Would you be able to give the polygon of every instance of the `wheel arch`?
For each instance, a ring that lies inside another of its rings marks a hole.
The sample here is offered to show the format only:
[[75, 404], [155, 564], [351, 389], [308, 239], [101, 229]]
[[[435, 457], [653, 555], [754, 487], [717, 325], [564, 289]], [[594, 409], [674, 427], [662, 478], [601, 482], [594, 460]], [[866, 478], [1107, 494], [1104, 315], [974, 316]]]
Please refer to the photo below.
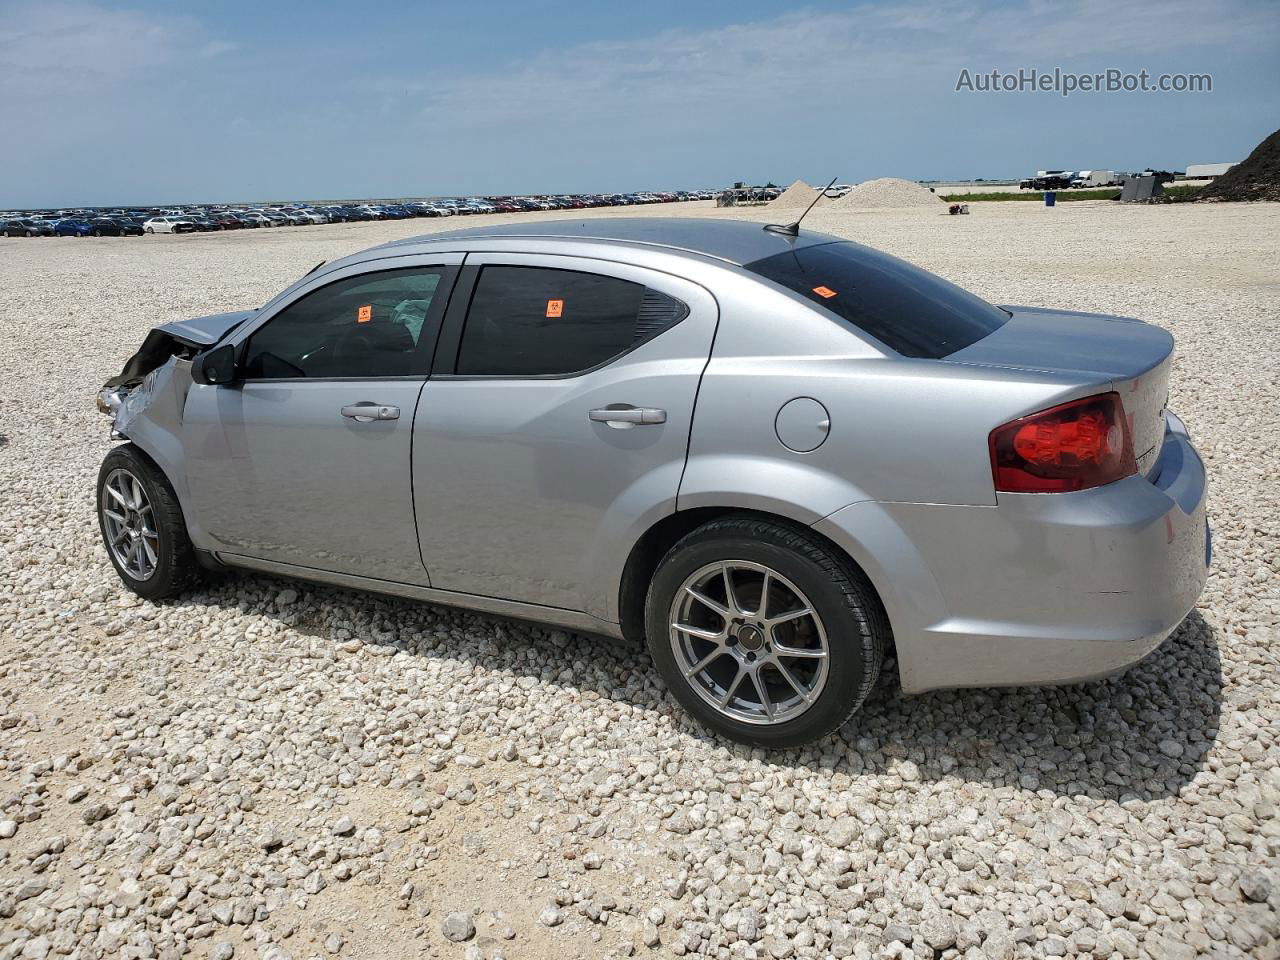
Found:
[[796, 519], [768, 511], [728, 506], [703, 506], [668, 514], [650, 526], [633, 545], [625, 563], [619, 585], [618, 610], [622, 635], [628, 640], [643, 642], [645, 634], [645, 604], [651, 579], [663, 557], [683, 537], [710, 521], [734, 517], [768, 521], [801, 532], [847, 563], [866, 580], [876, 601], [881, 607], [890, 626], [886, 655], [893, 651], [892, 632], [893, 624], [880, 587], [859, 562], [839, 544], [812, 526]]

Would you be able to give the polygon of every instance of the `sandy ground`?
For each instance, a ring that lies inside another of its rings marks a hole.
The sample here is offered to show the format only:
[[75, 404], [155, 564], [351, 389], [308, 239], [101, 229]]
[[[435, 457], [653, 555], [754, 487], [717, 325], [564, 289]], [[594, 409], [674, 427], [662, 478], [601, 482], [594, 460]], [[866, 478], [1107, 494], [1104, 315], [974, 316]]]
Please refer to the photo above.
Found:
[[[1280, 526], [1280, 210], [1275, 205], [1131, 206], [1082, 201], [1049, 209], [1033, 204], [978, 204], [968, 218], [913, 211], [814, 211], [805, 226], [872, 244], [936, 271], [994, 301], [1134, 315], [1171, 329], [1179, 341], [1169, 406], [1183, 416], [1210, 469], [1216, 564], [1198, 609], [1159, 651], [1120, 678], [1076, 688], [955, 692], [904, 699], [887, 679], [851, 726], [813, 748], [770, 756], [707, 739], [654, 682], [643, 652], [438, 608], [249, 576], [218, 581], [172, 604], [142, 604], [120, 589], [99, 542], [93, 514], [93, 477], [110, 443], [92, 397], [158, 322], [259, 304], [321, 260], [417, 233], [539, 215], [343, 225], [136, 239], [0, 240], [0, 797], [0, 956], [400, 957], [537, 958], [702, 954], [724, 957], [1276, 957], [1280, 927], [1280, 671], [1275, 644], [1280, 605], [1276, 544]], [[767, 209], [724, 211], [699, 203], [582, 214], [770, 218]]]

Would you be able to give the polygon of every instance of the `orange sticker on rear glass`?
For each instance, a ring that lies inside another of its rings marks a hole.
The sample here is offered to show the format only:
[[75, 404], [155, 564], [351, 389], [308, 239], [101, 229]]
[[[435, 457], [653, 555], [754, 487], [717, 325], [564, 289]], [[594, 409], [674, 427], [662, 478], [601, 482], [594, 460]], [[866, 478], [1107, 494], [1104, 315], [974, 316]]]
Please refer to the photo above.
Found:
[[828, 287], [821, 285], [813, 288], [813, 292], [824, 298], [833, 298], [838, 294], [833, 290]]
[[546, 313], [546, 317], [551, 318], [558, 318], [562, 316], [564, 300], [560, 299], [549, 299], [547, 302]]
[[357, 311], [357, 323], [366, 323], [371, 322], [372, 316], [372, 309], [371, 305], [361, 305]]

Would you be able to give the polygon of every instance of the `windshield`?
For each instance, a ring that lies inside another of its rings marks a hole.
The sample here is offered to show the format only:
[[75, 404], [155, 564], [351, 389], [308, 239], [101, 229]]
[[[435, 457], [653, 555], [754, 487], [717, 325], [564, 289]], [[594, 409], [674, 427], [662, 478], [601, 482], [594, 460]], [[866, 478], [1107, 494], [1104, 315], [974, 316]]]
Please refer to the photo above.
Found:
[[835, 242], [797, 249], [747, 264], [745, 268], [802, 296], [907, 357], [940, 359], [980, 340], [1004, 324], [1010, 315], [1005, 311], [931, 273], [879, 251], [850, 242]]

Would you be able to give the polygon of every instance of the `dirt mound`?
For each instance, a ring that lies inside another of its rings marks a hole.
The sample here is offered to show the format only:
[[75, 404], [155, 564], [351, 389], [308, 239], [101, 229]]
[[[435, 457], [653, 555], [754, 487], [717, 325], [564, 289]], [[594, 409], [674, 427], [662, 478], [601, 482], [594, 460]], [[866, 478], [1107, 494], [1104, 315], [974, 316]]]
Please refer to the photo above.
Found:
[[769, 208], [804, 210], [819, 196], [819, 191], [801, 180], [796, 180], [783, 193], [769, 204]]
[[927, 188], [915, 183], [897, 178], [880, 178], [858, 184], [847, 194], [832, 204], [832, 208], [843, 209], [855, 208], [864, 209], [918, 207], [927, 208], [939, 206], [943, 202]]
[[1244, 161], [1231, 168], [1228, 172], [1217, 178], [1200, 192], [1197, 200], [1228, 201], [1280, 201], [1280, 129], [1261, 142]]

